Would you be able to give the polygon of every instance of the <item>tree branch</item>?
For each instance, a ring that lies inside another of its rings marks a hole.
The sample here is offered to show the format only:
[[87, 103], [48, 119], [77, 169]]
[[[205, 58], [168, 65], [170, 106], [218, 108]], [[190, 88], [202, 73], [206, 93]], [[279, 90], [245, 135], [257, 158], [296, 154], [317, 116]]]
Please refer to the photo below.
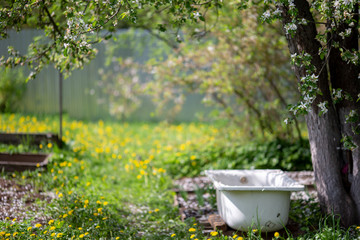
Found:
[[63, 35], [56, 24], [49, 11], [45, 4], [45, 1], [43, 0], [43, 7], [45, 11], [46, 12], [49, 19], [54, 28], [54, 37], [56, 40], [56, 36], [55, 31], [58, 32], [59, 35], [62, 36], [63, 36]]
[[85, 31], [79, 33], [79, 35], [95, 31], [99, 29], [104, 26], [119, 13], [122, 7], [121, 3], [115, 13], [108, 18], [104, 23], [103, 25], [99, 25], [92, 29]]

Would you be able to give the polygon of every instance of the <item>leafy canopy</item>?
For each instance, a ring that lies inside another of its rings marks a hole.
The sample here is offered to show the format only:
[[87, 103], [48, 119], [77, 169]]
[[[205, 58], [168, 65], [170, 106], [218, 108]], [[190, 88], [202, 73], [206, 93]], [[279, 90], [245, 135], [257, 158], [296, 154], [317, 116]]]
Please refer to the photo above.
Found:
[[[75, 0], [65, 1], [40, 0], [26, 1], [6, 1], [1, 1], [0, 20], [0, 38], [7, 38], [10, 29], [21, 30], [25, 28], [35, 28], [44, 30], [45, 35], [37, 38], [29, 45], [27, 54], [22, 55], [12, 47], [8, 48], [8, 58], [2, 57], [0, 64], [10, 68], [20, 65], [28, 65], [32, 70], [28, 79], [34, 78], [43, 67], [51, 62], [58, 69], [67, 74], [72, 70], [83, 67], [83, 65], [94, 57], [97, 51], [92, 45], [111, 37], [111, 33], [119, 28], [138, 23], [139, 16], [146, 16], [139, 23], [143, 23], [147, 19], [155, 20], [157, 13], [167, 12], [168, 18], [157, 23], [158, 31], [165, 31], [168, 27], [178, 32], [181, 25], [188, 21], [203, 21], [206, 9], [216, 10], [221, 6], [221, 2], [217, 1], [134, 1], [112, 1], [108, 0], [100, 1], [79, 1]], [[181, 41], [179, 33], [176, 38]]]

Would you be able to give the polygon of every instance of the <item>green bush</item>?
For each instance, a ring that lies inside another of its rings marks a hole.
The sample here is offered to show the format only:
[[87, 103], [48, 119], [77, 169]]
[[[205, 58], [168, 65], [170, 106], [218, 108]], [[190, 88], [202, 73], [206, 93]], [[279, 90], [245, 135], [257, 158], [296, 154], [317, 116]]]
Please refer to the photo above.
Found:
[[[180, 156], [176, 156], [167, 162], [168, 170], [173, 177], [195, 176], [200, 174], [203, 170], [210, 169], [249, 169], [253, 168], [258, 169], [280, 169], [290, 171], [311, 170], [312, 168], [310, 150], [308, 140], [300, 140], [293, 142], [281, 139], [276, 139], [268, 142], [256, 142], [243, 145], [234, 145], [233, 143], [226, 145], [209, 145], [204, 147]], [[181, 168], [178, 167], [180, 164]]]
[[23, 94], [26, 89], [26, 79], [21, 69], [8, 69], [0, 68], [0, 77], [1, 75], [0, 82], [0, 112], [4, 113], [7, 112], [12, 112], [16, 110], [16, 107]]

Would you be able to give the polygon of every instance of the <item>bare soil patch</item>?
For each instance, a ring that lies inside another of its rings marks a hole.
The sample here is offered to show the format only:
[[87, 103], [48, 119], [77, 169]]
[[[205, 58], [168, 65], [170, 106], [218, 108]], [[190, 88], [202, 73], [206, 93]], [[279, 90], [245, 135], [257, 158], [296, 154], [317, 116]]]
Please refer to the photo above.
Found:
[[23, 221], [26, 219], [32, 219], [33, 222], [38, 223], [45, 224], [49, 219], [43, 213], [42, 207], [38, 204], [35, 203], [39, 200], [44, 201], [48, 203], [55, 197], [50, 194], [46, 193], [36, 189], [32, 184], [28, 183], [24, 184], [20, 184], [15, 181], [10, 179], [0, 178], [0, 221], [17, 219], [15, 221]]

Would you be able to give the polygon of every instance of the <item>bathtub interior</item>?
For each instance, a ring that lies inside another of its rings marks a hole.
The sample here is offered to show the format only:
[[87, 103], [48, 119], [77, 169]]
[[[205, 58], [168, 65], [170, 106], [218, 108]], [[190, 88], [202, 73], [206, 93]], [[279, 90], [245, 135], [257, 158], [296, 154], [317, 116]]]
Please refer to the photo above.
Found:
[[216, 189], [221, 190], [261, 190], [263, 191], [268, 190], [291, 191], [300, 191], [304, 189], [304, 186], [299, 184], [287, 176], [283, 171], [279, 170], [209, 170], [205, 172], [208, 177], [212, 180]]

